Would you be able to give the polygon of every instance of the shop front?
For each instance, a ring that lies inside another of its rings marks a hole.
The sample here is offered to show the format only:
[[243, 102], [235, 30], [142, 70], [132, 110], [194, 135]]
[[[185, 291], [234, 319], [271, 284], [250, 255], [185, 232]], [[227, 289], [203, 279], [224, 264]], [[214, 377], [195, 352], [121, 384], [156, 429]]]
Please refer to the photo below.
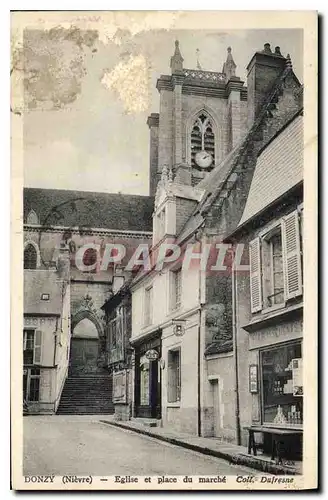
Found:
[[274, 425], [294, 427], [302, 427], [303, 419], [303, 392], [302, 369], [302, 347], [301, 342], [297, 342], [269, 348], [260, 351], [260, 365], [262, 388], [262, 422], [266, 425]]
[[279, 454], [285, 459], [295, 461], [302, 460], [303, 401], [302, 346], [302, 339], [298, 339], [260, 347], [253, 355], [258, 363], [249, 365], [249, 391], [253, 397], [253, 420], [251, 424], [262, 430], [262, 447], [265, 454], [271, 454], [273, 445], [272, 440], [274, 435], [279, 437]]
[[151, 418], [161, 419], [161, 371], [160, 367], [161, 353], [161, 332], [157, 331], [151, 338], [134, 345], [135, 353], [135, 381], [134, 388], [135, 392], [134, 397], [134, 417]]

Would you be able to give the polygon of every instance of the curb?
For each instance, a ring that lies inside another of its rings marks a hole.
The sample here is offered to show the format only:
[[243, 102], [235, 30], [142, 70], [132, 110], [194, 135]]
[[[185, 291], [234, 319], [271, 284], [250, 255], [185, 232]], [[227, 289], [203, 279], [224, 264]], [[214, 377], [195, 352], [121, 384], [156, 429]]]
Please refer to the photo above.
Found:
[[263, 472], [279, 475], [301, 475], [294, 470], [267, 462], [259, 459], [238, 454], [235, 455], [220, 451], [192, 444], [175, 438], [159, 435], [148, 430], [147, 429], [135, 428], [117, 421], [98, 420], [102, 423], [127, 430], [154, 438], [160, 441], [168, 442], [168, 443], [207, 455], [226, 460], [235, 465], [244, 465]]

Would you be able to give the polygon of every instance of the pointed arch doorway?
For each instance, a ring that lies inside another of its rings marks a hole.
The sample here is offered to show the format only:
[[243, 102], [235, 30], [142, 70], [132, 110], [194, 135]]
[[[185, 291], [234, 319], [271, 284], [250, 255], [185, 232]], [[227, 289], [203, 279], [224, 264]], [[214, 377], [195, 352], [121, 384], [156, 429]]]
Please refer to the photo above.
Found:
[[88, 311], [83, 311], [75, 315], [72, 321], [72, 331], [70, 357], [69, 370], [69, 376], [84, 376], [97, 375], [106, 373], [100, 361], [101, 359], [101, 342], [103, 338], [102, 326], [97, 318], [93, 314]]

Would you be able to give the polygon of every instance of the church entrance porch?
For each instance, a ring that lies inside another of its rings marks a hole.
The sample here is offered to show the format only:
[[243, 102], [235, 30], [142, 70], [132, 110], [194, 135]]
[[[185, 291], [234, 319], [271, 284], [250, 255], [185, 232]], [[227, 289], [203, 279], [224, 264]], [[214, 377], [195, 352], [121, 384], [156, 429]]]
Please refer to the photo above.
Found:
[[102, 374], [107, 373], [103, 366], [101, 348], [101, 342], [96, 324], [90, 319], [86, 317], [77, 323], [73, 330], [71, 344], [69, 370], [69, 376], [81, 376]]
[[114, 406], [112, 400], [112, 378], [105, 366], [104, 360], [103, 343], [104, 339], [99, 321], [87, 312], [83, 312], [81, 315], [77, 316], [78, 320], [74, 317], [72, 323], [72, 333], [68, 376], [65, 383], [57, 412], [59, 414], [114, 414]]

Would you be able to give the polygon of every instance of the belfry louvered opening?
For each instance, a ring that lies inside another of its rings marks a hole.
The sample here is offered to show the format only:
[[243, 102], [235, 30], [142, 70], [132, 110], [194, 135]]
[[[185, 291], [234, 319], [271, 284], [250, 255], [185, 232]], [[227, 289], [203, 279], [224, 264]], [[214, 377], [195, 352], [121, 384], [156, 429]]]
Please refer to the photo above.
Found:
[[191, 165], [192, 167], [200, 170], [204, 170], [199, 167], [196, 162], [195, 159], [196, 154], [201, 151], [205, 151], [211, 155], [213, 160], [211, 166], [206, 169], [205, 170], [211, 170], [215, 164], [215, 139], [214, 126], [210, 117], [203, 112], [196, 118], [194, 122], [191, 133]]

